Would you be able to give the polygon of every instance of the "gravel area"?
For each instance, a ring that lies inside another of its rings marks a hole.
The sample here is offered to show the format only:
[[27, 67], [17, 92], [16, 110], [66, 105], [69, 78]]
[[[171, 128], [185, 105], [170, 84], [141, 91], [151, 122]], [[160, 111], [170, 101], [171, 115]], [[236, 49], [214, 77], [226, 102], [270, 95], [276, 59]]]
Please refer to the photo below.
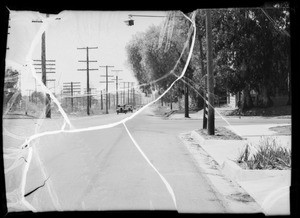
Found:
[[207, 130], [203, 129], [195, 130], [200, 134], [204, 137], [204, 138], [210, 140], [208, 139], [215, 140], [242, 140], [244, 139], [228, 129], [224, 127], [216, 127], [215, 130], [215, 135], [209, 135], [207, 134]]

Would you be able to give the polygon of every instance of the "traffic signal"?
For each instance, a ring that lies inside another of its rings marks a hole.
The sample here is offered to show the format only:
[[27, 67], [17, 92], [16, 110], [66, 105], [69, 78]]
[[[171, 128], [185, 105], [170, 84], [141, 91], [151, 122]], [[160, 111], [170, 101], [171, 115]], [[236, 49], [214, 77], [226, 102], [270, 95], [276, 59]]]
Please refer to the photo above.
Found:
[[130, 19], [125, 21], [123, 21], [127, 24], [125, 25], [132, 26], [134, 25], [134, 20]]

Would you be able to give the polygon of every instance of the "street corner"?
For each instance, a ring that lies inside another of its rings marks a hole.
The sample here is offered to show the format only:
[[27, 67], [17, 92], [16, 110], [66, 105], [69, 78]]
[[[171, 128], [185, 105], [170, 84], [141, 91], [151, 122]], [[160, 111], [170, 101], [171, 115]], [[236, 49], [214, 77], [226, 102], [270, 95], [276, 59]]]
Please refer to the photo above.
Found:
[[187, 132], [179, 135], [179, 137], [182, 141], [184, 145], [189, 152], [195, 164], [199, 169], [201, 173], [206, 179], [214, 191], [215, 195], [219, 198], [227, 212], [232, 213], [262, 213], [263, 209], [261, 207], [251, 195], [245, 190], [235, 181], [226, 176], [222, 171], [222, 166], [211, 156], [204, 150], [202, 146], [198, 141], [194, 139], [191, 132]]
[[[289, 189], [285, 188], [290, 186], [291, 170], [256, 170], [246, 169], [238, 164], [236, 160], [241, 150], [249, 140], [243, 140], [242, 144], [240, 140], [207, 140], [196, 131], [192, 131], [190, 135], [194, 140], [194, 142], [198, 144], [211, 159], [218, 163], [218, 168], [222, 175], [231, 181], [233, 181], [239, 186], [259, 204], [262, 209], [263, 213], [269, 215], [280, 214], [289, 215]], [[274, 193], [280, 192], [280, 195], [275, 197]], [[199, 155], [196, 151], [193, 155]], [[268, 125], [268, 128], [273, 126], [275, 125]], [[271, 200], [270, 196], [274, 196]]]

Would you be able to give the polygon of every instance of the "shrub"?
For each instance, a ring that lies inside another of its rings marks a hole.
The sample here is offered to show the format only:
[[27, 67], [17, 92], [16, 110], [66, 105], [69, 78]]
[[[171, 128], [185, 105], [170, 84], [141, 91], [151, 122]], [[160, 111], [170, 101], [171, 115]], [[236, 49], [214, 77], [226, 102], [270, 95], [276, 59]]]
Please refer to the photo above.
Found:
[[242, 151], [237, 160], [238, 164], [246, 166], [249, 169], [273, 169], [282, 170], [291, 168], [291, 150], [285, 147], [278, 143], [275, 138], [267, 137], [260, 141], [258, 148], [253, 152], [254, 147], [250, 144], [247, 144], [244, 150]]

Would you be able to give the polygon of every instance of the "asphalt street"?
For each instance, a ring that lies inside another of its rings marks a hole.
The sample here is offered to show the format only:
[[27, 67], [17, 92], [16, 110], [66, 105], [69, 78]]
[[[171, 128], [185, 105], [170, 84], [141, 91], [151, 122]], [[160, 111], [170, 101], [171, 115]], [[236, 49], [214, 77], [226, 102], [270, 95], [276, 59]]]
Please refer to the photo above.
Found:
[[[123, 124], [110, 128], [72, 133], [62, 133], [40, 137], [34, 147], [33, 158], [29, 168], [26, 182], [25, 193], [29, 192], [42, 184], [48, 178], [45, 185], [25, 198], [39, 211], [60, 210], [174, 210], [185, 213], [222, 213], [226, 211], [220, 199], [216, 197], [215, 192], [205, 179], [178, 137], [179, 133], [191, 131], [202, 126], [202, 120], [169, 120], [154, 114], [151, 109], [146, 109], [125, 124], [136, 143], [135, 145], [126, 130]], [[75, 129], [83, 129], [87, 127], [109, 124], [123, 119], [133, 114], [110, 114], [91, 117], [75, 118], [71, 120]], [[227, 121], [233, 125], [240, 125], [252, 123], [288, 123], [287, 119], [275, 119], [231, 118]], [[167, 186], [167, 181], [175, 195], [176, 205]], [[219, 117], [216, 121], [216, 126], [225, 125]], [[151, 166], [136, 146], [138, 146], [152, 165]], [[164, 176], [166, 183], [160, 176]], [[47, 125], [46, 121], [41, 125]]]

